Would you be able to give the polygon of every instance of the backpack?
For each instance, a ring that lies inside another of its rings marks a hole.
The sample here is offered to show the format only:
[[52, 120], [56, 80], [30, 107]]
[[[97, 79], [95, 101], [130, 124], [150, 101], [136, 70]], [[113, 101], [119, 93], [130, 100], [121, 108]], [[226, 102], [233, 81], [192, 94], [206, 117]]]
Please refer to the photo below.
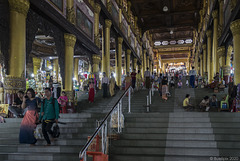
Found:
[[[51, 103], [53, 104], [54, 114], [55, 112], [55, 100], [58, 100], [55, 98], [53, 98]], [[46, 99], [46, 97], [43, 101], [43, 107], [44, 107]], [[60, 106], [58, 102], [59, 110], [59, 114], [60, 112]], [[59, 117], [60, 119], [60, 116]]]

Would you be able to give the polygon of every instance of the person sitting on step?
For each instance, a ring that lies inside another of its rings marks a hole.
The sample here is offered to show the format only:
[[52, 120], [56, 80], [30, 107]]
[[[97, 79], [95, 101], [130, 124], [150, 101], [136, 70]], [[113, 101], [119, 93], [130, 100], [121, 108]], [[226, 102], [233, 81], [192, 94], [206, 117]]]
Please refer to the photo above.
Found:
[[193, 109], [195, 107], [193, 105], [189, 103], [190, 101], [190, 94], [186, 94], [186, 96], [183, 102], [183, 108], [188, 111], [189, 110]]
[[211, 96], [209, 103], [210, 101], [210, 107], [213, 107], [218, 108], [218, 101], [215, 93], [214, 95], [213, 93], [212, 98]]
[[199, 105], [202, 112], [204, 109], [204, 107], [206, 112], [209, 111], [210, 107], [209, 102], [209, 97], [207, 96], [206, 95]]

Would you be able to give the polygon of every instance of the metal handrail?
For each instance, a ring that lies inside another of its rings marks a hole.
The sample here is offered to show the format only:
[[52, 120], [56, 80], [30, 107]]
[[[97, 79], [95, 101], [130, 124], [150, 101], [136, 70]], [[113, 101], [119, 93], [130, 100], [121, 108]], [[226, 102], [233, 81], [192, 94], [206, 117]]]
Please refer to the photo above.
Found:
[[[86, 144], [84, 146], [80, 152], [79, 153], [79, 158], [82, 159], [84, 154], [86, 151], [88, 147], [89, 147], [93, 140], [97, 135], [102, 128], [105, 124], [105, 123], [115, 109], [115, 107], [116, 109], [118, 104], [121, 100], [131, 88], [133, 91], [133, 89], [130, 85], [124, 92], [118, 100], [114, 105], [110, 111], [105, 117], [104, 119], [93, 134]], [[129, 107], [129, 114], [130, 112], [130, 105]], [[130, 92], [129, 94], [129, 99], [130, 97]]]

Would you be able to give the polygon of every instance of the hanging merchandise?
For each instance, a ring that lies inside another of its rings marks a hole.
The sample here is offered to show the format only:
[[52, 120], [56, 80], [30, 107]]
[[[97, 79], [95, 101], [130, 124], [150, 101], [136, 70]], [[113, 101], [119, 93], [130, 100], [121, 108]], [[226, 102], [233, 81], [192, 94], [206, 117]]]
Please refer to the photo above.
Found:
[[29, 82], [27, 78], [26, 80], [26, 89], [30, 88], [29, 87]]
[[36, 83], [34, 79], [30, 79], [28, 82], [29, 84], [29, 88], [35, 89], [36, 87]]

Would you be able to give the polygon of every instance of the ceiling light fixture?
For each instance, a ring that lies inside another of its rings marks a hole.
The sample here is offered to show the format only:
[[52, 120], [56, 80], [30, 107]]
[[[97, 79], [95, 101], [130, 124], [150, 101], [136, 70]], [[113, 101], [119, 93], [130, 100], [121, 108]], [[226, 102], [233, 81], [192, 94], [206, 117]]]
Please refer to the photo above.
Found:
[[163, 9], [164, 12], [167, 12], [168, 11], [168, 7], [166, 6], [164, 6]]
[[170, 30], [170, 34], [172, 35], [173, 34], [173, 30]]

